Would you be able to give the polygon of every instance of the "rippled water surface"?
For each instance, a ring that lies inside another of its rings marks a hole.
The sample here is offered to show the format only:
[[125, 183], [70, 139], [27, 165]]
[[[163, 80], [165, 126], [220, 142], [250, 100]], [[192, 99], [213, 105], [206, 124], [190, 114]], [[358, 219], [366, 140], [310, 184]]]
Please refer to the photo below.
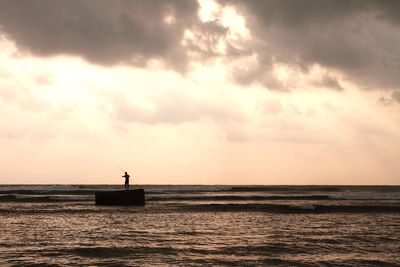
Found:
[[[12, 188], [2, 186], [0, 190], [3, 199], [0, 203], [0, 266], [37, 264], [44, 265], [116, 265], [139, 266], [153, 265], [192, 266], [210, 265], [305, 266], [343, 265], [352, 266], [400, 266], [400, 220], [398, 187], [383, 190], [342, 188], [329, 190], [310, 188], [275, 190], [251, 188], [246, 189], [184, 187], [173, 190], [169, 187], [147, 188], [147, 204], [143, 207], [111, 207], [95, 206], [89, 188], [51, 188], [46, 191], [42, 188]], [[285, 196], [281, 199], [268, 198], [268, 196]], [[94, 188], [94, 190], [107, 190], [106, 186]], [[237, 200], [237, 195], [249, 197]], [[218, 195], [229, 196], [218, 200]], [[318, 196], [308, 197], [299, 198], [298, 196]], [[292, 199], [288, 196], [297, 196]]]

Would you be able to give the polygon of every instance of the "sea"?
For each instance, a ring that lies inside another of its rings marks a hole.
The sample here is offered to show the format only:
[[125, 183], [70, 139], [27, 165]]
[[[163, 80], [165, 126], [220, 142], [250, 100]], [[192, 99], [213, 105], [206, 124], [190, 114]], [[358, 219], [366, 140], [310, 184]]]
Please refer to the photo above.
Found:
[[297, 186], [173, 185], [141, 185], [132, 188], [145, 188], [146, 206], [95, 206], [94, 191], [124, 190], [122, 185], [0, 185], [0, 266], [400, 266], [400, 186]]

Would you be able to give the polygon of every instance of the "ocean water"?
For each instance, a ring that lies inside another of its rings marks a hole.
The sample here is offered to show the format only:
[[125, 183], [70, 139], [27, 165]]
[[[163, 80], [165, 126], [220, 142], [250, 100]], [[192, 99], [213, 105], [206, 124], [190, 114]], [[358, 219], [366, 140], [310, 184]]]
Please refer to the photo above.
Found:
[[400, 266], [400, 187], [392, 186], [149, 186], [141, 186], [146, 191], [146, 206], [140, 207], [94, 206], [94, 191], [122, 189], [122, 186], [108, 185], [0, 185], [0, 266], [183, 266]]

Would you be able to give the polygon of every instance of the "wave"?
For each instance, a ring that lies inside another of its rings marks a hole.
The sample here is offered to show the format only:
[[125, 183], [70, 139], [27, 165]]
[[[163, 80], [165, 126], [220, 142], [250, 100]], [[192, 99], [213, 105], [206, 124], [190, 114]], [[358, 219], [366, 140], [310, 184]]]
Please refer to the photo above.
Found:
[[[53, 257], [56, 256], [68, 258], [78, 256], [82, 262], [91, 262], [93, 266], [93, 260], [113, 259], [100, 265], [125, 265], [126, 260], [136, 263], [135, 259], [141, 259], [143, 263], [134, 265], [181, 265], [212, 266], [232, 266], [247, 265], [256, 266], [260, 265], [265, 266], [376, 266], [399, 266], [394, 259], [376, 258], [376, 254], [370, 255], [363, 253], [358, 254], [354, 257], [353, 249], [344, 248], [341, 256], [337, 251], [336, 245], [331, 247], [305, 246], [303, 244], [276, 242], [271, 242], [273, 243], [260, 245], [231, 246], [225, 245], [216, 247], [176, 246], [147, 246], [143, 245], [119, 247], [115, 246], [95, 246], [55, 249], [51, 251], [39, 251], [41, 256]], [[165, 263], [166, 256], [174, 258]], [[154, 257], [158, 259], [165, 259], [160, 262], [154, 260]]]
[[146, 189], [147, 191], [155, 194], [160, 193], [179, 193], [186, 194], [184, 193], [204, 192], [251, 192], [277, 192], [298, 193], [310, 191], [323, 192], [339, 192], [344, 190], [340, 187], [324, 186], [294, 186], [290, 185], [286, 186], [228, 186], [221, 186], [217, 185], [213, 186], [209, 185], [202, 186], [186, 185], [178, 185], [176, 186], [150, 186]]
[[329, 198], [335, 200], [335, 199], [340, 200], [400, 200], [400, 194], [398, 193], [393, 193], [391, 194], [349, 194], [343, 195], [345, 194], [333, 195], [329, 196]]
[[287, 186], [233, 186], [230, 191], [239, 192], [273, 192], [280, 191], [278, 192], [297, 191], [308, 191], [313, 190], [311, 191], [330, 192], [336, 192], [341, 191], [344, 189], [340, 186], [297, 186], [289, 185]]
[[[400, 186], [253, 186], [185, 185], [145, 185], [146, 199], [147, 202], [172, 202], [203, 201], [220, 203], [221, 202], [268, 201], [307, 201], [320, 202], [315, 204], [324, 204], [328, 201], [333, 203], [337, 203], [341, 201], [360, 203], [363, 201], [400, 201]], [[121, 189], [121, 185], [0, 185], [0, 202], [59, 202], [82, 201], [93, 201], [95, 191], [109, 191]]]
[[80, 185], [1, 185], [0, 188], [0, 192], [17, 191], [67, 191], [84, 190], [85, 188]]
[[9, 194], [5, 195], [0, 195], [0, 202], [25, 202], [29, 203], [34, 202], [66, 202], [87, 201], [92, 201], [94, 200], [94, 196], [88, 195], [83, 196], [75, 195], [48, 195], [44, 196], [30, 195], [20, 195]]
[[[243, 186], [221, 185], [141, 185], [139, 186], [145, 188], [146, 192], [153, 194], [178, 193], [182, 194], [191, 193], [214, 193], [218, 192], [225, 193], [234, 192], [232, 193], [249, 192], [261, 192], [274, 194], [279, 193], [284, 194], [322, 194], [337, 195], [353, 193], [362, 194], [378, 193], [382, 194], [395, 193], [400, 193], [400, 186], [292, 186]], [[84, 194], [88, 192], [114, 190], [122, 188], [124, 187], [121, 185], [50, 185], [0, 185], [0, 194], [15, 193], [43, 193], [64, 192], [72, 194]]]
[[198, 204], [181, 206], [182, 209], [189, 211], [221, 212], [256, 212], [279, 213], [328, 213], [400, 213], [400, 206], [396, 205], [286, 205], [264, 204], [216, 204]]
[[85, 188], [81, 186], [75, 185], [27, 185], [17, 186], [11, 185], [13, 186], [0, 186], [0, 194], [27, 195], [83, 195], [94, 194], [95, 191], [100, 191], [104, 189], [89, 188]]
[[[70, 194], [85, 194], [97, 191], [104, 191], [115, 190], [123, 188], [123, 185], [0, 185], [0, 194], [46, 194], [57, 193], [62, 192]], [[216, 192], [226, 192], [231, 191], [232, 187], [230, 186], [212, 186], [206, 185], [202, 186], [182, 185], [170, 186], [172, 185], [141, 185], [147, 192], [155, 194], [162, 193], [181, 193], [183, 194], [187, 193]]]
[[[367, 196], [351, 195], [343, 196], [321, 195], [242, 195], [216, 195], [208, 194], [210, 195], [192, 194], [175, 195], [163, 194], [165, 195], [147, 193], [146, 200], [148, 202], [175, 202], [200, 201], [216, 202], [227, 201], [297, 201], [329, 201], [333, 202], [342, 200], [346, 200], [359, 202], [366, 201], [396, 201], [400, 200], [400, 195], [375, 195]], [[84, 194], [66, 194], [63, 192], [54, 192], [51, 194], [40, 194], [36, 193], [32, 194], [29, 192], [6, 194], [0, 195], [0, 202], [64, 202], [87, 201], [94, 201], [94, 191]]]
[[341, 196], [333, 195], [266, 195], [200, 195], [153, 195], [149, 194], [146, 200], [153, 201], [262, 201], [285, 200], [329, 200], [333, 201], [338, 200], [352, 200], [356, 201], [381, 200], [400, 200], [400, 195], [339, 195]]
[[[203, 212], [233, 212], [252, 213], [257, 212], [283, 214], [318, 214], [341, 213], [347, 213], [352, 214], [359, 213], [363, 214], [370, 213], [393, 213], [400, 214], [400, 206], [396, 205], [343, 205], [299, 205], [277, 204], [218, 204], [214, 203], [210, 204], [180, 204], [170, 205], [172, 204], [158, 205], [154, 204], [138, 207], [123, 207], [117, 206], [99, 207], [94, 205], [80, 205], [85, 202], [76, 202], [78, 205], [59, 205], [59, 208], [50, 210], [44, 206], [44, 208], [25, 209], [25, 208], [16, 210], [6, 207], [0, 209], [0, 214], [6, 213], [7, 214], [15, 213], [22, 214], [37, 214], [41, 213], [46, 214], [50, 213], [69, 214], [107, 213], [160, 213]], [[44, 198], [41, 197], [34, 201], [31, 198], [30, 202], [62, 202], [59, 200]], [[25, 200], [16, 200], [20, 202]]]
[[211, 192], [209, 193], [224, 192], [228, 192], [232, 191], [232, 187], [230, 186], [213, 186], [205, 185], [207, 186], [187, 185], [182, 185], [172, 186], [168, 185], [170, 186], [145, 186], [145, 191], [154, 194], [176, 193], [184, 194], [197, 193], [204, 193]]
[[155, 195], [157, 196], [149, 196], [146, 200], [153, 201], [236, 201], [241, 200], [246, 201], [255, 200], [253, 201], [268, 200], [327, 200], [331, 199], [330, 196], [324, 195], [271, 195], [267, 196], [259, 195], [188, 195], [179, 196], [175, 195], [171, 196], [167, 195], [161, 196]]

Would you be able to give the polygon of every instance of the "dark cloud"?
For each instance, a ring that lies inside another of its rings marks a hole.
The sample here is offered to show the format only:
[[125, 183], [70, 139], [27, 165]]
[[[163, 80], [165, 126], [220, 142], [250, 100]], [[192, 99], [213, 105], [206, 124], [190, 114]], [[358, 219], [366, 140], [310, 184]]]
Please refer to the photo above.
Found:
[[[243, 85], [247, 85], [257, 82], [268, 88], [280, 90], [289, 90], [288, 85], [277, 80], [272, 73], [274, 63], [282, 63], [307, 73], [312, 65], [318, 64], [330, 71], [340, 72], [344, 79], [354, 82], [363, 88], [396, 89], [400, 88], [400, 19], [400, 0], [349, 0], [345, 1], [331, 0], [262, 0], [216, 0], [223, 5], [233, 5], [243, 15], [253, 38], [239, 43], [230, 42], [226, 37], [228, 30], [217, 20], [203, 23], [198, 16], [199, 5], [197, 1], [165, 0], [156, 0], [152, 1], [140, 0], [131, 1], [125, 0], [38, 0], [34, 1], [12, 0], [0, 0], [0, 33], [15, 41], [19, 49], [41, 56], [64, 54], [80, 56], [91, 62], [108, 65], [123, 64], [145, 66], [149, 59], [159, 59], [168, 67], [184, 73], [190, 60], [204, 61], [210, 58], [226, 56], [227, 64], [241, 58], [253, 56], [256, 62], [249, 66], [227, 65], [231, 71], [233, 80]], [[336, 78], [326, 77], [322, 85], [340, 90], [341, 86]], [[221, 38], [226, 42], [226, 55], [217, 50], [217, 45]], [[194, 39], [185, 39], [186, 30], [191, 30]]]
[[261, 1], [255, 0], [241, 1], [219, 0], [224, 5], [234, 5], [246, 17], [246, 21], [255, 41], [251, 44], [249, 54], [255, 54], [260, 62], [259, 66], [260, 70], [254, 70], [242, 79], [248, 82], [254, 80], [262, 83], [273, 62], [288, 64], [307, 72], [312, 65], [316, 64], [343, 73], [345, 78], [357, 83], [361, 86], [367, 88], [373, 88], [392, 89], [400, 87], [400, 37], [400, 1], [380, 0], [350, 0], [346, 1], [326, 0], [303, 0], [299, 1], [283, 0], [275, 0]]
[[[256, 60], [252, 59], [251, 62], [247, 62], [233, 65], [229, 67], [230, 75], [232, 80], [240, 85], [245, 86], [252, 85], [250, 84], [258, 83], [269, 89], [286, 91], [287, 89], [283, 83], [272, 73], [272, 61], [268, 58], [262, 58], [256, 57]], [[230, 54], [229, 55], [231, 57], [233, 56]], [[236, 56], [232, 57], [236, 58]]]
[[400, 91], [395, 91], [396, 92], [393, 92], [391, 97], [393, 97], [391, 98], [399, 103], [400, 103]]
[[339, 82], [336, 77], [329, 75], [324, 75], [321, 80], [315, 83], [316, 86], [320, 86], [322, 87], [331, 89], [341, 91], [343, 90], [343, 88]]
[[[184, 30], [201, 24], [197, 16], [198, 6], [197, 1], [161, 0], [152, 1], [142, 0], [129, 1], [125, 0], [95, 0], [40, 0], [34, 1], [12, 0], [0, 0], [0, 28], [2, 33], [17, 43], [18, 48], [27, 50], [39, 56], [50, 56], [60, 54], [78, 55], [92, 62], [102, 64], [116, 64], [120, 63], [141, 65], [146, 63], [148, 59], [160, 59], [176, 69], [184, 69], [187, 60], [186, 51], [181, 43]], [[173, 18], [168, 22], [167, 17]]]
[[386, 97], [383, 96], [381, 97], [377, 100], [378, 105], [379, 104], [385, 106], [389, 106], [391, 103], [392, 102], [391, 99], [390, 99]]
[[383, 96], [379, 98], [377, 102], [382, 105], [386, 106], [400, 104], [400, 91], [395, 91], [390, 94], [392, 95], [387, 96]]

